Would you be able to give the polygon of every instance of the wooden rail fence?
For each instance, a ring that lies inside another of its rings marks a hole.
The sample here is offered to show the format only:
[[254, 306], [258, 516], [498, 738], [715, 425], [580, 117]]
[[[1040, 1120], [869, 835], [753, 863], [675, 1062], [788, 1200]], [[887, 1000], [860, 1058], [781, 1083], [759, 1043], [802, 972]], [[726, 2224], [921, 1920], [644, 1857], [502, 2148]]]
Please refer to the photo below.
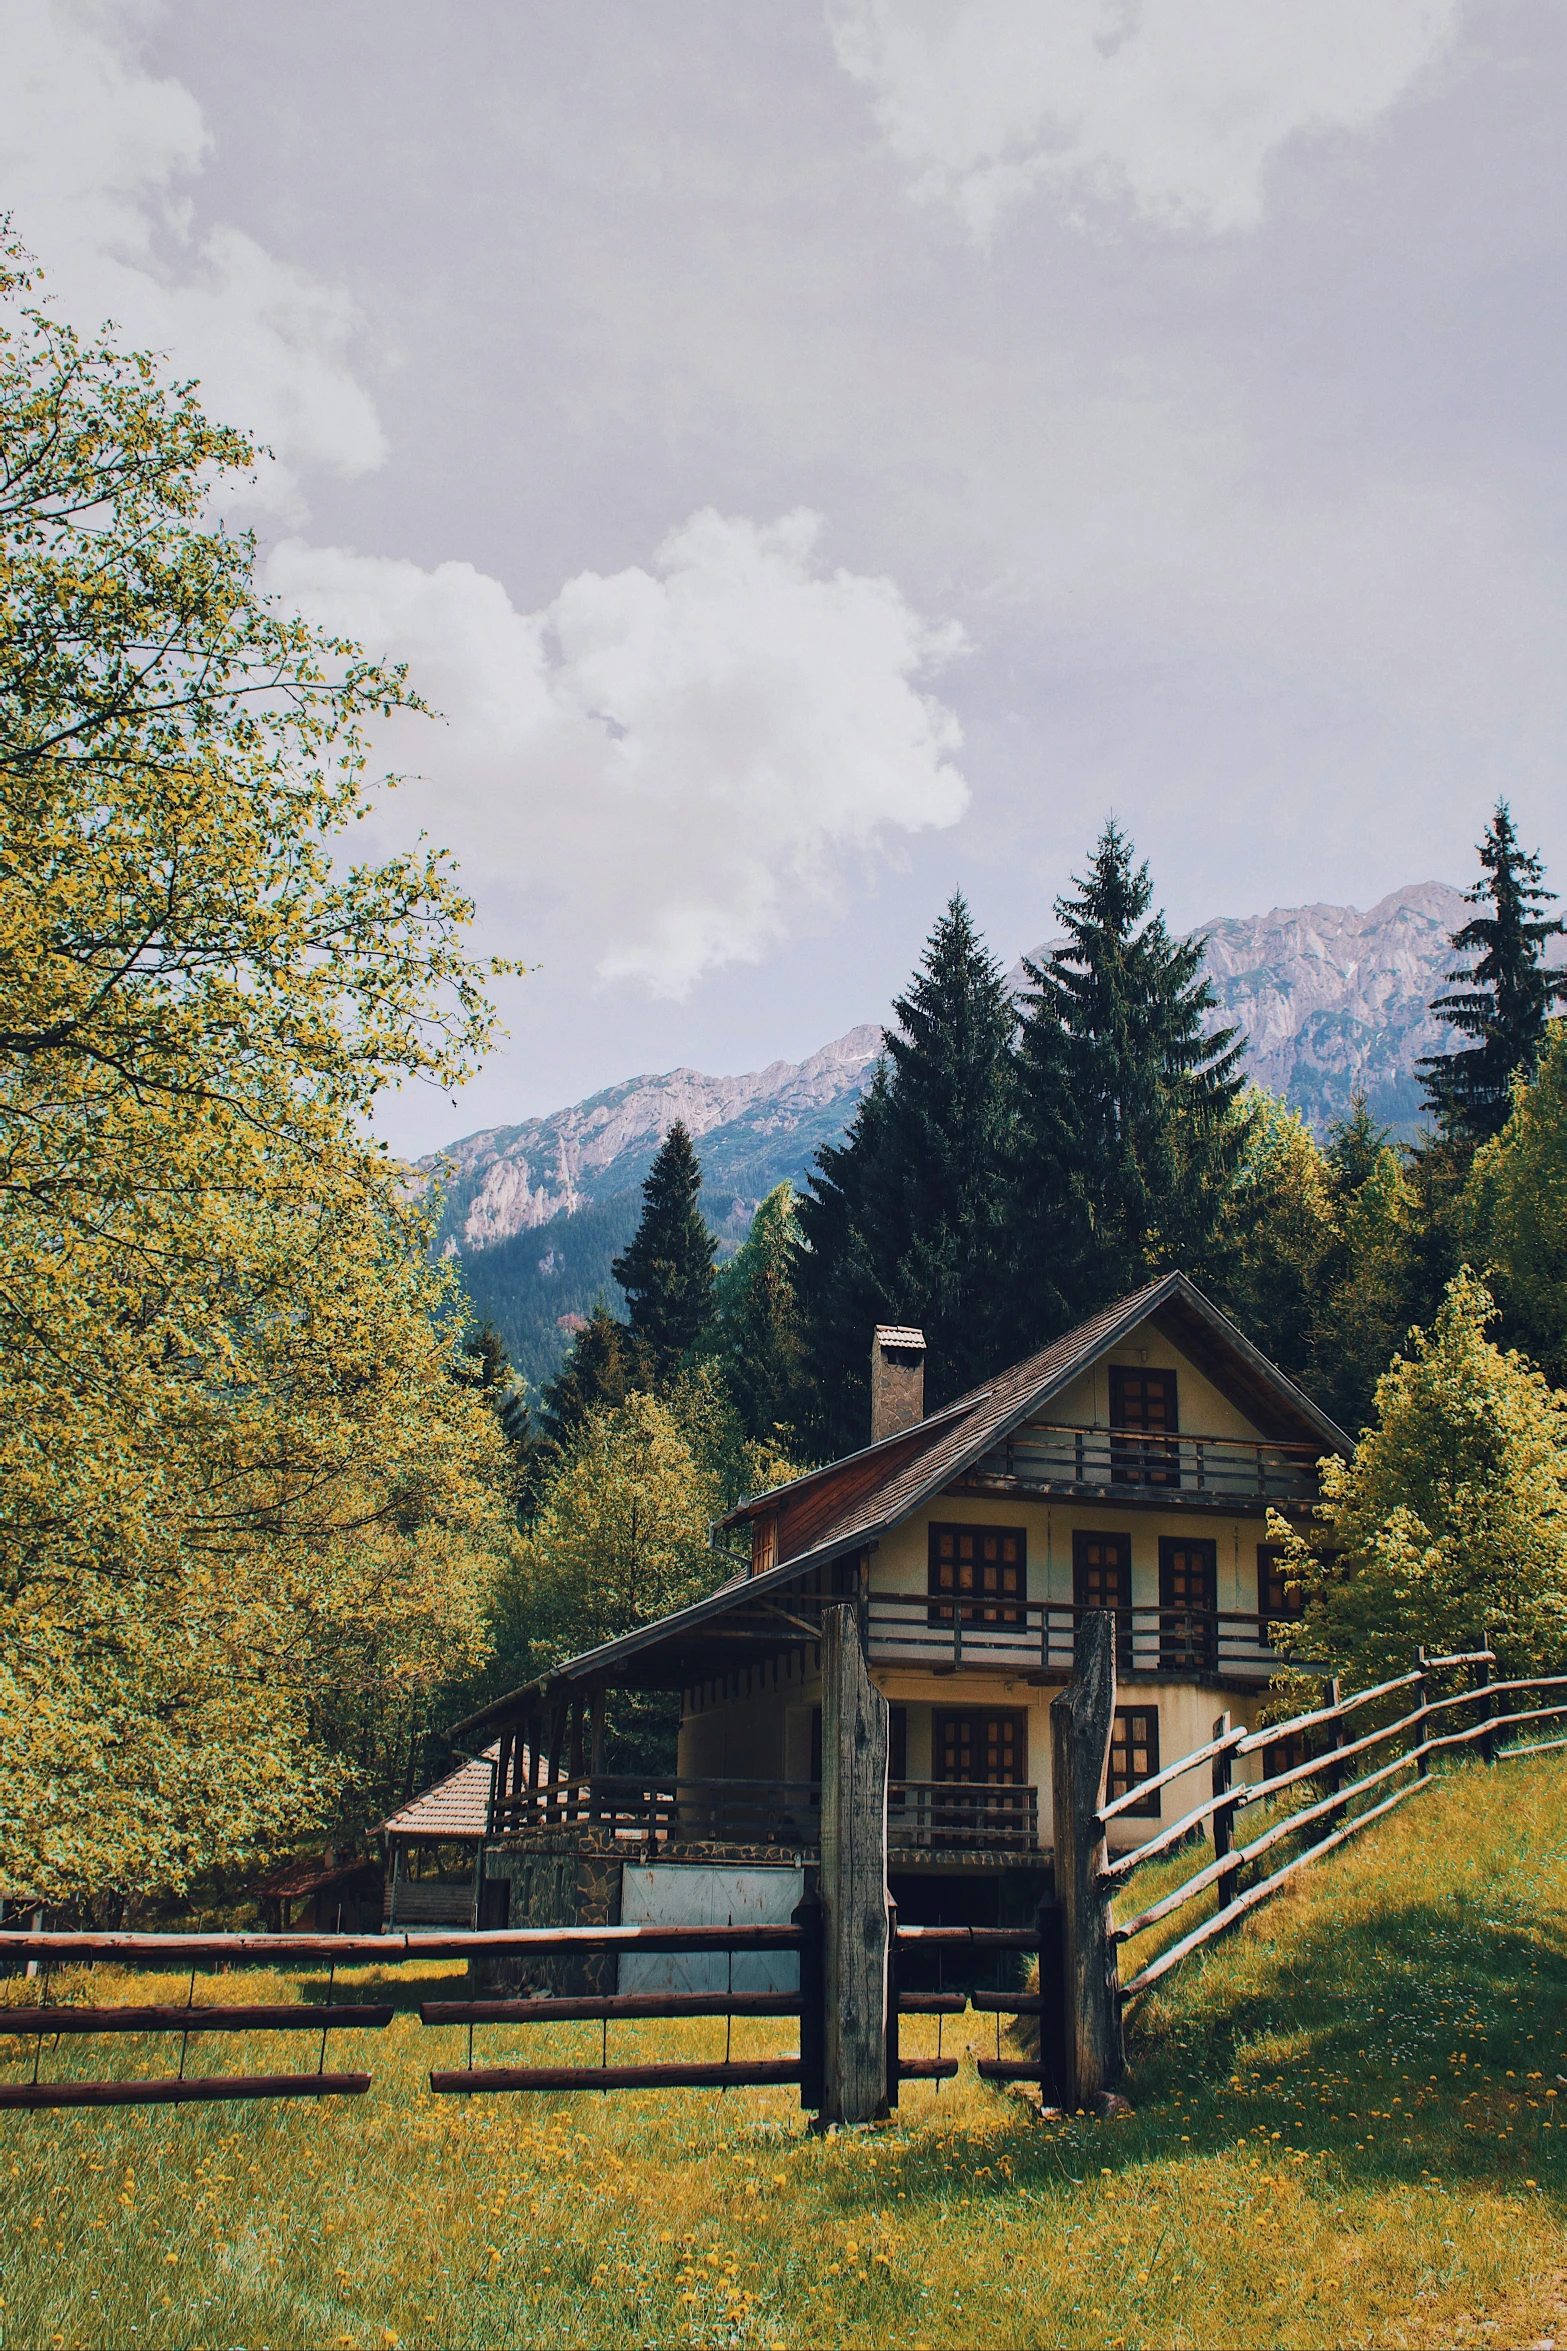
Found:
[[[1131, 1917], [1104, 1929], [1109, 1943], [1125, 1943], [1214, 1891], [1215, 1910], [1146, 1963], [1120, 1989], [1124, 2001], [1145, 1992], [1192, 1951], [1215, 1937], [1274, 1893], [1299, 1870], [1333, 1850], [1430, 1784], [1431, 1758], [1472, 1746], [1490, 1763], [1567, 1747], [1567, 1694], [1534, 1706], [1516, 1706], [1513, 1699], [1567, 1691], [1567, 1675], [1491, 1679], [1496, 1653], [1486, 1648], [1431, 1657], [1421, 1650], [1411, 1671], [1342, 1699], [1335, 1681], [1330, 1704], [1250, 1732], [1220, 1716], [1211, 1740], [1097, 1812], [1102, 1829], [1152, 1791], [1210, 1763], [1211, 1793], [1148, 1841], [1100, 1867], [1098, 1885], [1110, 1894], [1147, 1862], [1210, 1829], [1216, 1857]], [[1327, 1792], [1269, 1824], [1246, 1845], [1234, 1842], [1236, 1816], [1313, 1782]], [[1260, 1751], [1321, 1740], [1318, 1751], [1249, 1783], [1235, 1783], [1235, 1762]], [[1242, 1891], [1240, 1874], [1280, 1847], [1316, 1828], [1325, 1830]], [[1472, 1687], [1431, 1698], [1431, 1676], [1473, 1669]], [[1356, 1719], [1369, 1709], [1411, 1700], [1388, 1718], [1361, 1732]], [[1518, 1729], [1546, 1724], [1556, 1725], [1558, 1736], [1522, 1741], [1512, 1736]], [[1471, 1709], [1477, 1718], [1454, 1729], [1432, 1730], [1434, 1720]], [[1370, 1764], [1350, 1778], [1349, 1766]]]
[[[330, 2033], [385, 2029], [394, 2003], [333, 1998], [338, 1966], [454, 1957], [543, 1961], [588, 1955], [793, 1954], [799, 1961], [799, 1990], [629, 1993], [426, 2000], [418, 2012], [427, 2028], [467, 2027], [468, 2063], [429, 2072], [436, 2094], [790, 2086], [819, 2121], [858, 2122], [886, 2115], [905, 2081], [951, 2079], [959, 2062], [940, 2051], [940, 2021], [968, 2005], [963, 1993], [918, 1991], [900, 1981], [914, 1954], [1037, 1954], [1036, 1989], [974, 1992], [973, 2009], [996, 2018], [997, 2054], [977, 2061], [982, 2079], [1036, 2085], [1044, 2101], [1082, 2107], [1112, 2091], [1122, 2067], [1122, 2007], [1316, 1861], [1430, 1784], [1431, 1759], [1471, 1747], [1489, 1763], [1567, 1747], [1567, 1675], [1492, 1680], [1492, 1648], [1417, 1659], [1410, 1671], [1302, 1714], [1252, 1731], [1220, 1715], [1210, 1740], [1109, 1803], [1103, 1801], [1124, 1629], [1110, 1611], [1080, 1614], [1072, 1679], [1051, 1705], [1054, 1890], [1026, 1927], [903, 1926], [888, 1898], [888, 1707], [868, 1675], [859, 1609], [849, 1601], [823, 1611], [824, 1725], [820, 1869], [787, 1924], [566, 1926], [373, 1935], [141, 1934], [0, 1929], [0, 1959], [44, 1962], [39, 2000], [0, 2011], [0, 2031], [34, 2040], [32, 2079], [0, 2084], [0, 2107], [100, 2106], [364, 2094], [370, 2073], [326, 2070]], [[709, 2017], [798, 2019], [797, 2051], [759, 2059], [610, 2064], [610, 2023]], [[148, 2079], [47, 2079], [41, 2067], [46, 2039], [155, 2032], [179, 2035], [178, 2072]], [[110, 2006], [49, 2002], [49, 1968], [71, 1961], [191, 1971], [186, 2001]], [[325, 2002], [197, 2004], [194, 1973], [201, 1964], [330, 1962]], [[319, 2033], [316, 2069], [277, 2074], [187, 2075], [190, 2038], [243, 2031]], [[474, 2064], [475, 2031], [566, 2020], [601, 2023], [601, 2063], [580, 2065]], [[1146, 1842], [1111, 1858], [1110, 1825], [1163, 1787], [1207, 1768], [1209, 1792]], [[1176, 1886], [1117, 1923], [1113, 1898], [1145, 1864], [1211, 1833], [1214, 1850]], [[1212, 1907], [1122, 1984], [1120, 1946], [1211, 1896]], [[900, 2020], [918, 2014], [938, 2018], [938, 2054], [914, 2058], [900, 2049]], [[1038, 2020], [1038, 2055], [1003, 2055], [1002, 2018]], [[1245, 1844], [1235, 1834], [1243, 1814], [1286, 1798], [1292, 1805]], [[1237, 1768], [1261, 1752], [1264, 1776], [1238, 1780]], [[1272, 1855], [1278, 1865], [1243, 1884]], [[1287, 1760], [1269, 1773], [1267, 1750]]]

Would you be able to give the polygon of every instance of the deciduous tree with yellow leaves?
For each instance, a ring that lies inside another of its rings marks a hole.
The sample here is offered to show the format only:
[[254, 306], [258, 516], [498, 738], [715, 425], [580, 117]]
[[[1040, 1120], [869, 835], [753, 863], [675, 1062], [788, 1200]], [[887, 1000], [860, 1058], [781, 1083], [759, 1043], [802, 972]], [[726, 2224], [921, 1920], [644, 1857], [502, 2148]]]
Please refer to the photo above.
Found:
[[505, 1445], [482, 1395], [453, 1375], [463, 1313], [402, 1169], [369, 1139], [366, 1116], [381, 1090], [410, 1077], [456, 1082], [485, 1046], [494, 1016], [460, 934], [471, 910], [438, 851], [352, 864], [341, 836], [367, 810], [367, 722], [418, 702], [406, 680], [274, 606], [257, 589], [252, 541], [209, 519], [215, 491], [259, 454], [146, 355], [79, 338], [37, 300], [26, 256], [0, 248], [0, 1730], [0, 1890], [107, 1903], [248, 1861], [314, 1826], [352, 1826], [385, 1788], [414, 1716], [449, 1675], [480, 1659], [488, 1590], [510, 1539]]

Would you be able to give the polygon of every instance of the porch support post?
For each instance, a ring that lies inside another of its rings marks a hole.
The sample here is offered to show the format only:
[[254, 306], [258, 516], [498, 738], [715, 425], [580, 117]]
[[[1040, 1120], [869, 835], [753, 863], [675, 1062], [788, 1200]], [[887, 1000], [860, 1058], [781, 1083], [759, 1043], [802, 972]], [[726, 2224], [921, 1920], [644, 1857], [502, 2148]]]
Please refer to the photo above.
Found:
[[1065, 2102], [1072, 2107], [1084, 2107], [1114, 2087], [1124, 2063], [1116, 1946], [1110, 1937], [1110, 1895], [1098, 1882], [1106, 1860], [1106, 1838], [1096, 1818], [1103, 1796], [1116, 1703], [1115, 1618], [1108, 1610], [1085, 1611], [1078, 1623], [1072, 1679], [1051, 1704], [1055, 1883], [1061, 1911], [1065, 2008]]
[[823, 2122], [865, 2123], [888, 2115], [887, 2038], [889, 1926], [886, 1866], [889, 1705], [867, 1673], [855, 1601], [822, 1610], [822, 1676], [821, 1892], [825, 1930], [825, 2049]]

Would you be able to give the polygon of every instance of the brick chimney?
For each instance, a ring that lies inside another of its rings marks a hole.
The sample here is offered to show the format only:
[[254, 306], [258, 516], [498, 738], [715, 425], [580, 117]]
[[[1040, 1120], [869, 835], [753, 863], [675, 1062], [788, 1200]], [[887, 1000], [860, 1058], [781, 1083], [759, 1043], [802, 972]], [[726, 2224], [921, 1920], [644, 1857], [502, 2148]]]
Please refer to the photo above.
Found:
[[878, 1326], [874, 1332], [871, 1354], [871, 1439], [872, 1443], [918, 1424], [924, 1417], [924, 1364], [926, 1344], [922, 1330], [895, 1326]]

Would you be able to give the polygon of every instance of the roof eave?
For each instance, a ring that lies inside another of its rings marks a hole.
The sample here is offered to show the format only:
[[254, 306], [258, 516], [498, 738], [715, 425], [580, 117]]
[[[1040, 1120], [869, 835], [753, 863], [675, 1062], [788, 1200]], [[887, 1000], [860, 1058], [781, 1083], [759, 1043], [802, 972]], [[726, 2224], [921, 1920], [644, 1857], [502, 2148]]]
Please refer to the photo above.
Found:
[[951, 1403], [921, 1420], [848, 1455], [840, 1457], [742, 1501], [728, 1515], [713, 1522], [715, 1531], [727, 1531], [751, 1519], [760, 1510], [776, 1506], [785, 1496], [795, 1495], [819, 1480], [940, 1427], [975, 1406], [993, 1391], [993, 1383]]
[[593, 1681], [609, 1668], [669, 1639], [677, 1638], [734, 1607], [740, 1599], [784, 1589], [802, 1574], [876, 1540], [889, 1522], [885, 1519], [869, 1529], [857, 1529], [851, 1538], [824, 1545], [738, 1583], [729, 1582], [682, 1610], [562, 1662], [558, 1667], [492, 1702], [489, 1707], [457, 1724], [449, 1735], [454, 1740], [513, 1717], [525, 1699], [545, 1700], [554, 1685]]

